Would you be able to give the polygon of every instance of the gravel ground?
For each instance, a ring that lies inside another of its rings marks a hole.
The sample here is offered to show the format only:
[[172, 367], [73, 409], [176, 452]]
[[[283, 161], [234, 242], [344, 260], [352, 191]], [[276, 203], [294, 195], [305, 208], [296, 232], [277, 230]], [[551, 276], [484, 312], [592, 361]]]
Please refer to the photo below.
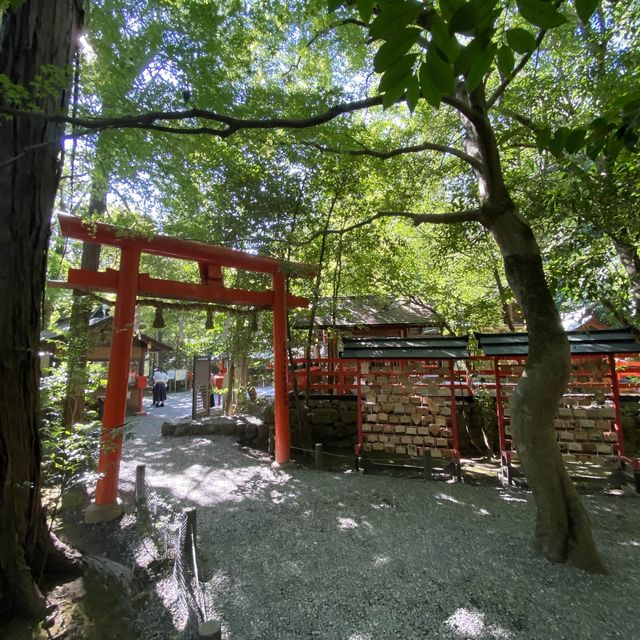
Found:
[[226, 640], [275, 639], [333, 639], [347, 640], [507, 638], [534, 640], [640, 638], [636, 610], [640, 589], [640, 516], [637, 497], [584, 496], [599, 548], [612, 573], [604, 578], [546, 562], [529, 547], [534, 514], [529, 492], [346, 473], [320, 472], [294, 467], [274, 473], [266, 462], [243, 454], [229, 437], [160, 438], [161, 420], [188, 414], [189, 394], [172, 394], [164, 409], [149, 409], [154, 414], [135, 420], [135, 437], [126, 443], [121, 477], [124, 489], [132, 489], [136, 463], [146, 463], [148, 483], [183, 506], [198, 506], [199, 562], [211, 616], [220, 620]]

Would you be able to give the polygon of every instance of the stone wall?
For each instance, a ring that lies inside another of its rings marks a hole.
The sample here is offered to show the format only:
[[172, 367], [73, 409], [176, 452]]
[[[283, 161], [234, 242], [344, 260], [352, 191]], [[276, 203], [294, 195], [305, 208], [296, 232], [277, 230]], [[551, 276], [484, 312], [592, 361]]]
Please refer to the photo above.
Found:
[[626, 451], [627, 455], [640, 455], [640, 396], [623, 396], [621, 404], [621, 419], [625, 441]]
[[[314, 442], [323, 444], [329, 448], [338, 449], [352, 449], [357, 441], [357, 398], [335, 398], [329, 397], [325, 399], [318, 399], [300, 400], [303, 404], [303, 410], [306, 422], [311, 428], [312, 437]], [[296, 429], [298, 422], [298, 414], [295, 400], [293, 398], [290, 403], [290, 419], [292, 428]]]
[[269, 425], [259, 418], [247, 415], [238, 415], [234, 416], [209, 416], [198, 420], [184, 419], [165, 421], [161, 428], [161, 435], [167, 437], [214, 435], [226, 435], [233, 436], [250, 444], [264, 445], [268, 442], [269, 430]]

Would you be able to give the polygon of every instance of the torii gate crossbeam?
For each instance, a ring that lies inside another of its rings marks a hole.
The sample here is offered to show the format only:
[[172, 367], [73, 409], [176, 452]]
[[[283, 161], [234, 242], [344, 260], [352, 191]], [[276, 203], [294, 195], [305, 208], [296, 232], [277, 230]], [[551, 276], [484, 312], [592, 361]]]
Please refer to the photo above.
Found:
[[[103, 272], [70, 269], [67, 282], [50, 284], [76, 289], [109, 291], [116, 293], [116, 298], [98, 467], [100, 477], [97, 483], [95, 501], [86, 512], [86, 522], [98, 522], [114, 519], [123, 512], [118, 500], [118, 484], [122, 445], [122, 428], [125, 422], [126, 402], [136, 301], [139, 294], [204, 302], [223, 302], [271, 307], [273, 311], [273, 327], [275, 406], [275, 463], [282, 464], [288, 462], [290, 454], [289, 414], [287, 384], [287, 309], [293, 307], [308, 307], [309, 300], [286, 293], [287, 273], [311, 278], [318, 269], [312, 265], [288, 262], [191, 241], [156, 235], [151, 236], [101, 223], [85, 223], [76, 217], [60, 214], [59, 219], [62, 235], [92, 243], [114, 246], [121, 250], [120, 269]], [[199, 262], [201, 284], [158, 279], [140, 273], [141, 253], [145, 253]], [[225, 288], [222, 281], [222, 266], [272, 275], [272, 291], [259, 291]]]

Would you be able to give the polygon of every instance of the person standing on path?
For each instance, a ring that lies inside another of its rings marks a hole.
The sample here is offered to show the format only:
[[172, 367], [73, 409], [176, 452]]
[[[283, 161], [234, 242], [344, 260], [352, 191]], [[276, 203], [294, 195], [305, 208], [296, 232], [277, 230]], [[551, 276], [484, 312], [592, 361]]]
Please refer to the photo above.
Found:
[[166, 399], [166, 387], [168, 379], [167, 373], [159, 366], [155, 371], [153, 377], [154, 382], [153, 391], [153, 406], [164, 407], [164, 403]]

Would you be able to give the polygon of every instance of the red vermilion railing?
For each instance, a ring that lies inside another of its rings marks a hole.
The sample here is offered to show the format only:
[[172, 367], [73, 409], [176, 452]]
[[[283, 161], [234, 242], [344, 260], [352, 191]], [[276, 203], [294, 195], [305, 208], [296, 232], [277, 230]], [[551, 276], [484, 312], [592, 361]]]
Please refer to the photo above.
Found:
[[[388, 366], [395, 367], [393, 375], [413, 376], [416, 382], [410, 386], [417, 388], [426, 385], [424, 379], [429, 378], [429, 386], [434, 385], [449, 397], [451, 412], [446, 428], [450, 431], [450, 451], [459, 462], [459, 447], [456, 403], [460, 395], [475, 395], [483, 388], [496, 396], [496, 408], [500, 453], [503, 464], [509, 464], [513, 456], [506, 403], [526, 364], [526, 356], [493, 357], [474, 356], [460, 361], [444, 361], [433, 359], [380, 361], [375, 359], [314, 358], [309, 360], [298, 358], [290, 362], [287, 381], [290, 391], [296, 375], [298, 390], [314, 395], [354, 396], [357, 401], [357, 427], [358, 439], [357, 452], [361, 451], [366, 437], [363, 431], [363, 394], [370, 396], [375, 389], [377, 376], [389, 376]], [[640, 361], [599, 354], [573, 355], [572, 379], [569, 385], [569, 395], [577, 389], [588, 395], [600, 390], [610, 399], [614, 414], [611, 418], [611, 438], [615, 432], [613, 452], [622, 463], [629, 462], [636, 469], [638, 461], [627, 458], [625, 454], [621, 415], [620, 397], [626, 393], [640, 393]], [[601, 363], [594, 368], [593, 361]]]

